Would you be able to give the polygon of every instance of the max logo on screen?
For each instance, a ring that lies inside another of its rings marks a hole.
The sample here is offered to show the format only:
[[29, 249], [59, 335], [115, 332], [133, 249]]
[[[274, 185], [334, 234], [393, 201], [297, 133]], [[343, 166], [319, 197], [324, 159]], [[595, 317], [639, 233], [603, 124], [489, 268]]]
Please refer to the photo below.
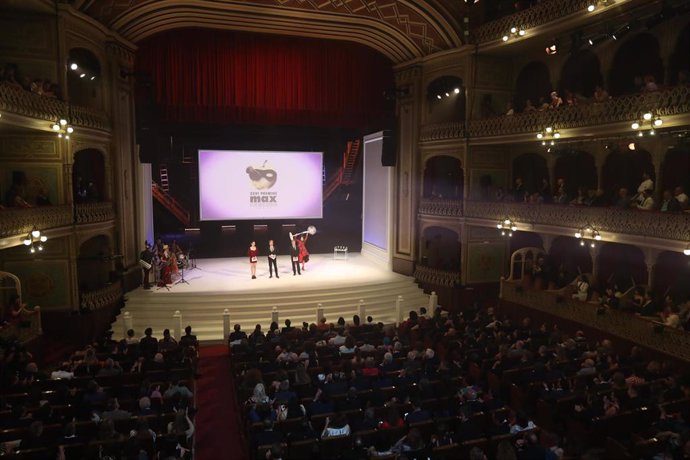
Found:
[[250, 192], [249, 197], [249, 202], [252, 204], [264, 204], [277, 203], [277, 192], [268, 192], [275, 184], [277, 180], [277, 172], [273, 169], [267, 166], [267, 161], [265, 161], [260, 167], [248, 166], [246, 171], [253, 186], [258, 192]]

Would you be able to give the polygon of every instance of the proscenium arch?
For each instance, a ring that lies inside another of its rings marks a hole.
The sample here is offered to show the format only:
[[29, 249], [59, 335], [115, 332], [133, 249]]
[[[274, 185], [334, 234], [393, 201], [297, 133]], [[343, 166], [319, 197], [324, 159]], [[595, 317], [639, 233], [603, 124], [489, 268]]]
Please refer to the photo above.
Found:
[[[458, 47], [462, 44], [457, 34], [450, 25], [439, 15], [432, 19], [428, 16], [433, 7], [423, 8], [406, 2], [407, 6], [412, 7], [427, 19], [427, 24], [434, 24], [433, 30], [441, 37], [442, 42], [435, 45], [423, 35], [417, 34], [417, 40], [399, 29], [384, 21], [366, 17], [308, 11], [300, 9], [243, 3], [230, 3], [187, 1], [162, 7], [156, 2], [149, 2], [136, 6], [121, 14], [109, 26], [131, 41], [138, 42], [152, 35], [168, 30], [183, 28], [208, 28], [350, 41], [363, 44], [380, 52], [396, 63], [423, 56], [439, 50]], [[422, 48], [421, 43], [428, 49]]]

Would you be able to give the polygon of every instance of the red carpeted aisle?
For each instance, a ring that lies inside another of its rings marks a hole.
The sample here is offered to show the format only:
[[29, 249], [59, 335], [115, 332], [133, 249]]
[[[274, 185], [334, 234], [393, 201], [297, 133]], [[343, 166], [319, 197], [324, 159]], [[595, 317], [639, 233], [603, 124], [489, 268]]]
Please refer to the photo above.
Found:
[[196, 419], [196, 460], [245, 460], [249, 458], [247, 452], [239, 413], [235, 403], [235, 389], [230, 367], [227, 347], [223, 345], [201, 347], [198, 371], [201, 375], [196, 382], [196, 400], [198, 408]]

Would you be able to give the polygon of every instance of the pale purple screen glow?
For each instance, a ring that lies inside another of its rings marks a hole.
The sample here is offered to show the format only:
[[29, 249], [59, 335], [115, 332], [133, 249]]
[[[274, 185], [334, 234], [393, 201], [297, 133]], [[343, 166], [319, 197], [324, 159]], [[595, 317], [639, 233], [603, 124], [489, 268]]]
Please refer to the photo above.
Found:
[[226, 220], [322, 218], [322, 152], [317, 152], [199, 150], [199, 183], [200, 221]]

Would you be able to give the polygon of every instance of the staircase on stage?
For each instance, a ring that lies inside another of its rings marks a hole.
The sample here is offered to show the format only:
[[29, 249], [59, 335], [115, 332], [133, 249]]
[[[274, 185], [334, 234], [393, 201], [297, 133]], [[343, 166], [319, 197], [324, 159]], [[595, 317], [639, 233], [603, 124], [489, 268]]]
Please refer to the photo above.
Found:
[[130, 325], [140, 337], [146, 327], [151, 327], [159, 338], [166, 327], [174, 334], [177, 329], [190, 325], [201, 341], [221, 341], [224, 335], [224, 313], [227, 308], [226, 327], [239, 323], [248, 334], [258, 322], [266, 332], [272, 319], [277, 315], [281, 326], [285, 319], [291, 319], [293, 326], [300, 326], [302, 322], [316, 322], [318, 303], [329, 322], [335, 322], [341, 315], [349, 322], [354, 314], [359, 314], [362, 309], [377, 322], [391, 323], [398, 320], [397, 299], [401, 296], [400, 314], [405, 318], [410, 310], [429, 305], [429, 297], [415, 283], [413, 278], [394, 273], [382, 268], [364, 256], [350, 253], [347, 260], [334, 260], [333, 255], [312, 254], [302, 275], [293, 276], [289, 256], [278, 256], [279, 278], [269, 278], [267, 257], [260, 257], [257, 267], [257, 279], [251, 280], [248, 258], [200, 259], [196, 261], [196, 269], [184, 271], [184, 278], [188, 283], [178, 283], [168, 289], [153, 287], [150, 291], [139, 288], [127, 294], [126, 305], [112, 326], [115, 340], [121, 338]]

